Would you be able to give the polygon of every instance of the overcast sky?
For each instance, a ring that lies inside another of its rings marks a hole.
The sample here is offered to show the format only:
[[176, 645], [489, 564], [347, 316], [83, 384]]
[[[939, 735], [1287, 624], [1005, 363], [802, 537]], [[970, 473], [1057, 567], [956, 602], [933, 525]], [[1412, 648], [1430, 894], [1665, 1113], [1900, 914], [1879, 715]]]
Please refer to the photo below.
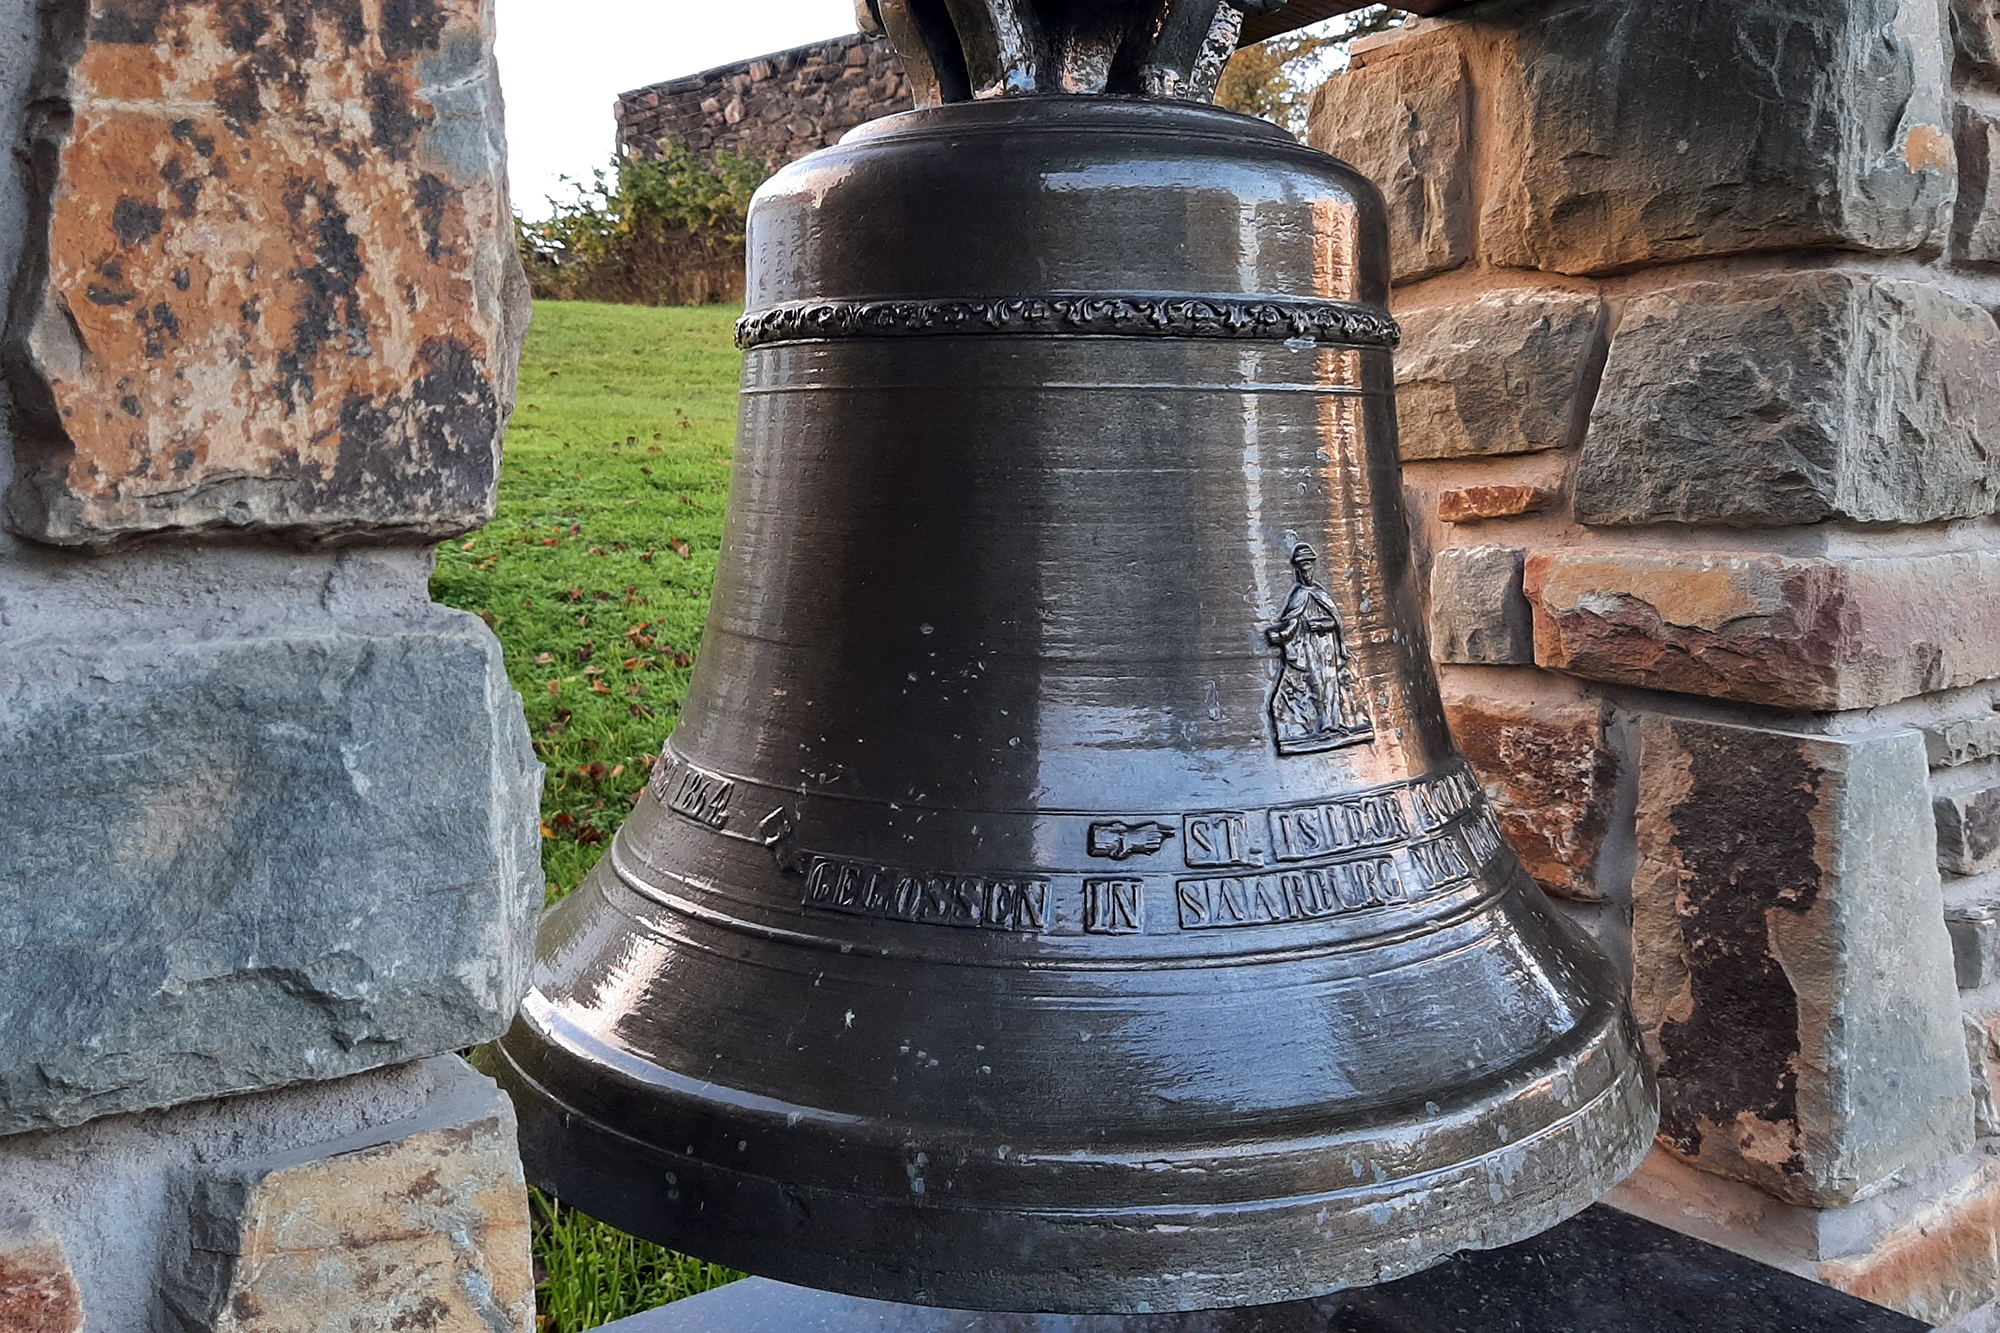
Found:
[[497, 0], [498, 54], [507, 102], [513, 196], [517, 208], [532, 219], [547, 215], [546, 197], [558, 191], [561, 175], [581, 177], [610, 160], [616, 138], [611, 104], [620, 92], [754, 56], [852, 32], [856, 28], [852, 0]]

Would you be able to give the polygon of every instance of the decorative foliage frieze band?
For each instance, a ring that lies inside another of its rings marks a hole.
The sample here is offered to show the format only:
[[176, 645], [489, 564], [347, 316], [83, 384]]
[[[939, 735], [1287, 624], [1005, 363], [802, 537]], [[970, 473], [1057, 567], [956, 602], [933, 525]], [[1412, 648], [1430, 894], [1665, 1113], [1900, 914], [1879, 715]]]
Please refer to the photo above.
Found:
[[1303, 339], [1336, 346], [1395, 348], [1401, 331], [1386, 310], [1354, 303], [1273, 298], [1216, 298], [1092, 295], [1028, 297], [978, 300], [864, 301], [832, 300], [790, 303], [746, 315], [737, 326], [737, 345], [745, 350], [777, 343], [827, 339], [976, 334], [1097, 335], [1276, 341]]

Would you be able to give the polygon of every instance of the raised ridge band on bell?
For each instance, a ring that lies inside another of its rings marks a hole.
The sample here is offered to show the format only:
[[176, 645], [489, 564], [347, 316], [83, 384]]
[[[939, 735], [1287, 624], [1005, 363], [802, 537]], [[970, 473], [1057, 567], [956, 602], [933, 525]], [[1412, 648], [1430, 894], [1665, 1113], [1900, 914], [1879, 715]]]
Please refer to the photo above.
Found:
[[1003, 298], [899, 300], [818, 300], [794, 302], [747, 314], [737, 324], [736, 345], [745, 350], [779, 343], [855, 338], [967, 335], [1116, 336], [1289, 342], [1301, 338], [1329, 346], [1392, 349], [1400, 345], [1400, 327], [1385, 309], [1349, 302], [1276, 297], [1176, 296], [1125, 294], [1057, 294]]

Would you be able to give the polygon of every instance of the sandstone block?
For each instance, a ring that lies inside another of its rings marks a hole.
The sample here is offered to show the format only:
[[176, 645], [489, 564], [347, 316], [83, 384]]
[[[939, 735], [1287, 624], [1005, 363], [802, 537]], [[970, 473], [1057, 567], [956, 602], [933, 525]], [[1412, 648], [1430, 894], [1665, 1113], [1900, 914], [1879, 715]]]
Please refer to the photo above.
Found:
[[1973, 876], [2000, 867], [2000, 787], [1989, 786], [1972, 791], [1938, 796], [1934, 803], [1940, 868], [1956, 875]]
[[184, 1202], [169, 1207], [174, 1181], [229, 1169], [230, 1164], [300, 1152], [325, 1158], [325, 1147], [425, 1113], [434, 1102], [453, 1093], [472, 1072], [457, 1056], [446, 1056], [351, 1076], [135, 1114], [109, 1116], [76, 1128], [0, 1136], [0, 1193], [31, 1212], [69, 1254], [90, 1333], [163, 1333], [159, 1289], [170, 1236], [186, 1251], [189, 1226]]
[[1432, 571], [1431, 606], [1434, 651], [1441, 662], [1467, 664], [1531, 664], [1534, 660], [1533, 617], [1522, 588], [1524, 551], [1499, 547], [1453, 548], [1436, 553]]
[[1860, 709], [2000, 677], [2000, 555], [1980, 552], [1838, 560], [1692, 552], [1667, 554], [1599, 550], [1530, 555], [1523, 584], [1534, 610], [1537, 663], [1590, 679], [1747, 702], [1816, 710]]
[[1912, 1216], [1880, 1239], [1868, 1252], [1821, 1263], [1815, 1275], [1820, 1281], [1855, 1296], [1908, 1313], [1928, 1326], [1950, 1326], [1950, 1333], [1973, 1333], [2000, 1287], [2000, 1164], [1987, 1159], [1945, 1188]]
[[1927, 771], [1920, 738], [1910, 731], [1864, 740], [1840, 740], [1654, 716], [1642, 722], [1637, 870], [1634, 883], [1634, 1007], [1661, 1079], [1663, 1145], [1704, 1170], [1749, 1182], [1787, 1202], [1818, 1208], [1846, 1205], [1876, 1192], [1896, 1175], [1932, 1165], [1971, 1147], [1972, 1118], [1961, 1018], [1932, 860]]
[[1438, 498], [1437, 517], [1444, 522], [1457, 524], [1540, 513], [1552, 508], [1559, 497], [1555, 491], [1545, 487], [1530, 485], [1489, 485], [1446, 490]]
[[500, 450], [528, 308], [506, 190], [505, 143], [487, 0], [325, 8], [281, 22], [249, 21], [237, 0], [88, 1], [88, 15], [52, 22], [43, 43], [36, 159], [43, 200], [7, 339], [20, 441], [5, 514], [16, 532], [47, 542], [100, 548], [159, 534], [264, 534], [306, 543], [439, 540], [492, 518]]
[[1958, 55], [1976, 77], [1990, 84], [2000, 80], [2000, 6], [1993, 0], [1951, 0], [1951, 23]]
[[1488, 259], [1501, 265], [1584, 275], [1737, 252], [1822, 246], [1888, 252], [1920, 250], [1945, 241], [1955, 189], [1954, 155], [1945, 101], [1951, 67], [1937, 0], [1784, 0], [1755, 6], [1548, 0], [1486, 16], [1477, 11], [1453, 25], [1464, 41], [1494, 43], [1500, 79], [1490, 94], [1494, 162], [1481, 230]]
[[2000, 754], [2000, 715], [1958, 720], [1924, 729], [1928, 758], [1933, 769], [1955, 767]]
[[1916, 523], [1989, 514], [2000, 501], [2000, 392], [1991, 371], [2000, 360], [2000, 328], [1985, 309], [1926, 284], [1823, 272], [1681, 286], [1632, 301], [1613, 341], [1579, 465], [1574, 504], [1579, 522], [1598, 525], [1682, 523], [1752, 526], [1804, 524], [1833, 517], [1872, 522]]
[[2000, 263], [2000, 122], [1972, 106], [1961, 105], [1957, 121], [1957, 146], [1961, 184], [1954, 218], [1953, 257], [1961, 262], [1982, 265]]
[[416, 1116], [369, 1129], [350, 1138], [257, 1159], [185, 1168], [173, 1179], [169, 1201], [185, 1227], [166, 1241], [161, 1288], [162, 1324], [181, 1333], [400, 1333], [414, 1329], [484, 1333], [531, 1333], [535, 1325], [527, 1198], [512, 1106], [493, 1083], [460, 1064], [456, 1085]]
[[1471, 259], [1474, 214], [1470, 130], [1470, 91], [1464, 58], [1449, 36], [1410, 38], [1382, 47], [1357, 60], [1354, 68], [1323, 86], [1313, 98], [1308, 142], [1354, 166], [1382, 190], [1388, 206], [1393, 280], [1401, 283], [1457, 268]]
[[1589, 902], [1609, 901], [1595, 874], [1617, 794], [1619, 759], [1608, 738], [1608, 708], [1597, 702], [1523, 704], [1475, 695], [1446, 699], [1447, 716], [1455, 739], [1479, 776], [1501, 820], [1502, 829], [1532, 875], [1545, 890], [1560, 897]]
[[542, 895], [536, 815], [541, 776], [496, 643], [476, 618], [424, 605], [383, 622], [331, 621], [268, 637], [135, 636], [129, 641], [18, 639], [0, 644], [0, 805], [27, 835], [0, 840], [0, 999], [0, 1135], [364, 1070], [462, 1048], [503, 1032], [524, 989]]
[[1603, 304], [1599, 297], [1560, 292], [1491, 292], [1468, 304], [1439, 306], [1400, 314], [1405, 339], [1396, 359], [1398, 414], [1403, 457], [1413, 460], [1528, 453], [1564, 447], [1575, 441], [1587, 404], [1582, 402], [1583, 389], [1603, 352]]
[[29, 1213], [0, 1205], [0, 1328], [12, 1333], [85, 1333], [82, 1298], [61, 1241]]
[[[1982, 1236], [1986, 1200], [2000, 1185], [2000, 1163], [1978, 1150], [1920, 1172], [1858, 1204], [1829, 1209], [1794, 1207], [1745, 1184], [1697, 1170], [1662, 1150], [1650, 1155], [1637, 1173], [1605, 1199], [1606, 1204], [1912, 1316], [1925, 1327], [1958, 1319], [1990, 1299], [1995, 1288], [1993, 1236]], [[1949, 1333], [1994, 1333], [1974, 1315], [1970, 1322], [1949, 1322]], [[1822, 1324], [1793, 1318], [1798, 1333]]]

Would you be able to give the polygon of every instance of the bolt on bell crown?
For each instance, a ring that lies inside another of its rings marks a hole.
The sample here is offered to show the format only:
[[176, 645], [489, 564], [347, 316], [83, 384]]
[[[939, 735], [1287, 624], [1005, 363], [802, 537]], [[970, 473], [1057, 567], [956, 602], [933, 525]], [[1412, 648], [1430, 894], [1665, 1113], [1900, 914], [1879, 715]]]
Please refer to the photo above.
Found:
[[1378, 193], [1346, 167], [1264, 124], [1183, 99], [1077, 95], [1047, 70], [1105, 70], [1100, 88], [1194, 88], [1201, 57], [1168, 33], [1230, 27], [1235, 6], [879, 0], [875, 11], [915, 64], [931, 60], [938, 104], [870, 125], [774, 176], [751, 209], [742, 414], [727, 535], [704, 645], [681, 723], [611, 852], [545, 923], [533, 992], [494, 1061], [518, 1101], [531, 1174], [571, 1204], [637, 1234], [770, 1277], [885, 1299], [1004, 1311], [1127, 1312], [1268, 1303], [1394, 1278], [1466, 1247], [1505, 1245], [1576, 1213], [1638, 1165], [1657, 1118], [1618, 977], [1525, 876], [1447, 730], [1411, 572], [1395, 427], [1385, 225]]

